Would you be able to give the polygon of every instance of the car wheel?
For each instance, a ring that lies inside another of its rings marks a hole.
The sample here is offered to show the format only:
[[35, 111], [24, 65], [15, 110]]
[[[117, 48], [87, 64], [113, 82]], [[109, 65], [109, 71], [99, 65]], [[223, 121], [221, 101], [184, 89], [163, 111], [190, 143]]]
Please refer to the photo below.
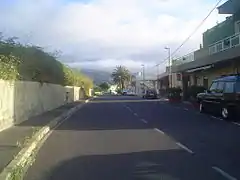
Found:
[[229, 111], [230, 110], [226, 107], [223, 107], [221, 111], [221, 113], [222, 117], [226, 120], [228, 120], [230, 116]]
[[236, 112], [234, 109], [235, 108], [227, 107], [223, 107], [221, 110], [221, 114], [224, 119], [227, 120], [233, 120], [235, 118]]
[[205, 109], [203, 102], [200, 102], [199, 107], [199, 111], [200, 113], [204, 113], [205, 111], [204, 107]]

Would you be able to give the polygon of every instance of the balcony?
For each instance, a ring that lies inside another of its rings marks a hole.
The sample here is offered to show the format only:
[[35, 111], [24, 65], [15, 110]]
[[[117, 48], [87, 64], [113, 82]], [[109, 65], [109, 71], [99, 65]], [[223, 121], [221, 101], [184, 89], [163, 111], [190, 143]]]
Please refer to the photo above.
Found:
[[186, 55], [179, 58], [175, 59], [172, 60], [172, 65], [174, 66], [179, 65], [190, 62], [194, 61], [194, 52], [190, 53]]
[[232, 48], [236, 47], [240, 45], [240, 33], [236, 34], [232, 36], [228, 37], [213, 44], [209, 46], [209, 55], [215, 54]]

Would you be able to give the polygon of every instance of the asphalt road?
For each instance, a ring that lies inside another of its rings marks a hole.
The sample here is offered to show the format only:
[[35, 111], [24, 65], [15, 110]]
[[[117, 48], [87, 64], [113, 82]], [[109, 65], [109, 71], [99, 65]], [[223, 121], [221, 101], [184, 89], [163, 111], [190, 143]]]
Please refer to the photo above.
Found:
[[226, 122], [208, 115], [203, 115], [198, 113], [193, 109], [184, 105], [172, 105], [167, 102], [159, 100], [148, 101], [135, 97], [122, 97], [114, 96], [112, 97], [100, 97], [87, 104], [55, 130], [41, 148], [37, 156], [36, 161], [26, 174], [25, 180], [233, 180], [240, 179], [240, 126], [232, 123]]

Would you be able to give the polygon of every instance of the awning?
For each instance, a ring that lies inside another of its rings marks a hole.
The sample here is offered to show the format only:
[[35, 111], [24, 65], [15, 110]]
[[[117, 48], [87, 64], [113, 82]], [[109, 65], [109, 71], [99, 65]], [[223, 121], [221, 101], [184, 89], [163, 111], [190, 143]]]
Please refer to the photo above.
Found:
[[229, 0], [223, 4], [222, 5], [218, 7], [219, 14], [234, 14], [240, 10], [240, 0]]
[[213, 67], [213, 65], [209, 65], [207, 66], [200, 67], [198, 68], [192, 69], [185, 71], [188, 73], [199, 71], [209, 69]]

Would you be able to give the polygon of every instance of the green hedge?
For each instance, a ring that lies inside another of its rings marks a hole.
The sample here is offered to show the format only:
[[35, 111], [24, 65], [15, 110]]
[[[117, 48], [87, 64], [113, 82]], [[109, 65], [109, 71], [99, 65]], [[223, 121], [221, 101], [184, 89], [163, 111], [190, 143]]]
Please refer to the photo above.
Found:
[[59, 84], [65, 86], [67, 85], [72, 86], [79, 86], [83, 87], [87, 89], [92, 88], [94, 82], [88, 77], [76, 70], [74, 70], [59, 62], [54, 56], [49, 53], [45, 52], [42, 48], [35, 46], [26, 46], [19, 43], [15, 42], [14, 38], [8, 38], [10, 39], [0, 41], [0, 79], [7, 80], [17, 80], [34, 81], [42, 83], [48, 83]]

